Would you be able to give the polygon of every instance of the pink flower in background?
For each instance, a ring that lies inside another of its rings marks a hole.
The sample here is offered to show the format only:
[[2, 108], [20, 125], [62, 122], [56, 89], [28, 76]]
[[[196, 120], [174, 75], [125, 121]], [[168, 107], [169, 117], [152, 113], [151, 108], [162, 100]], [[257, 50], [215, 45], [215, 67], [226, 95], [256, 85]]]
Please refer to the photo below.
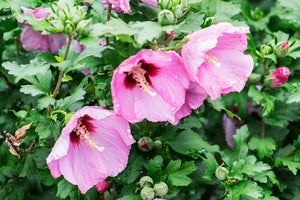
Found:
[[274, 78], [274, 80], [271, 86], [274, 87], [282, 86], [282, 85], [288, 81], [288, 78], [291, 72], [290, 72], [289, 68], [283, 66], [278, 68], [271, 74], [269, 78]]
[[253, 68], [253, 60], [251, 55], [246, 55], [243, 53], [247, 47], [247, 33], [249, 32], [249, 28], [243, 27], [235, 27], [229, 23], [220, 23], [216, 25], [212, 25], [209, 27], [193, 33], [187, 36], [189, 40], [182, 48], [181, 52], [184, 64], [188, 73], [192, 80], [198, 83], [208, 94], [213, 101], [218, 98], [223, 94], [236, 91], [239, 92], [243, 89], [249, 75], [250, 75]]
[[96, 183], [96, 188], [98, 192], [102, 193], [106, 192], [109, 188], [110, 184], [109, 186], [109, 182], [105, 181], [100, 181], [97, 185]]
[[185, 103], [184, 104], [181, 108], [181, 109], [176, 112], [176, 123], [178, 123], [180, 119], [187, 116], [191, 114], [192, 110], [199, 108], [203, 103], [207, 96], [207, 94], [203, 88], [201, 86], [194, 82], [190, 82], [190, 87], [186, 91]]
[[90, 106], [86, 106], [77, 111], [64, 128], [61, 135], [55, 144], [51, 152], [47, 158], [47, 163], [53, 177], [56, 178], [62, 175], [71, 183], [78, 186], [81, 192], [84, 193], [93, 186], [106, 179], [109, 176], [115, 177], [126, 167], [131, 144], [135, 142], [130, 132], [129, 122], [117, 115], [112, 111], [106, 110], [100, 107]]
[[149, 5], [154, 7], [158, 7], [158, 3], [157, 0], [140, 0], [143, 2]]
[[[20, 39], [22, 43], [24, 49], [28, 51], [33, 50], [44, 52], [49, 52], [53, 54], [57, 54], [59, 50], [63, 46], [67, 44], [68, 38], [65, 34], [56, 34], [44, 35], [43, 36], [42, 31], [38, 31], [31, 29], [31, 27], [28, 23], [24, 23], [25, 26], [21, 34]], [[43, 7], [39, 7], [34, 10], [23, 7], [21, 7], [24, 13], [27, 14], [33, 14], [36, 19], [39, 19], [48, 18], [49, 13], [45, 12]], [[75, 53], [79, 53], [85, 49], [85, 45], [80, 45], [78, 41], [73, 39], [71, 44], [75, 47]]]
[[172, 51], [164, 52], [158, 52], [150, 50], [142, 50], [137, 54], [123, 61], [115, 71], [113, 77], [111, 85], [112, 94], [115, 112], [121, 114], [126, 119], [132, 123], [140, 122], [145, 118], [152, 122], [161, 121], [168, 121], [173, 124], [177, 124], [178, 120], [175, 113], [180, 109], [185, 102], [185, 91], [189, 86], [189, 80], [186, 73], [180, 56], [176, 53]]

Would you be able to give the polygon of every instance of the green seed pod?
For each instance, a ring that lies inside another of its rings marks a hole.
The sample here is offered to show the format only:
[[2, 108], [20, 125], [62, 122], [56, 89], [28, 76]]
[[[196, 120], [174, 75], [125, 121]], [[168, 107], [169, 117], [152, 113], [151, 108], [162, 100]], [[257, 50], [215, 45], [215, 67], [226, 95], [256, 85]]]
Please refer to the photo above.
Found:
[[173, 23], [175, 19], [173, 13], [169, 10], [163, 10], [159, 13], [158, 17], [158, 21], [162, 24], [160, 25], [169, 25], [173, 24]]
[[151, 177], [147, 176], [145, 176], [141, 178], [139, 182], [140, 187], [143, 188], [146, 186], [150, 186], [153, 185], [153, 181]]
[[168, 192], [168, 187], [166, 183], [162, 182], [158, 183], [154, 185], [154, 190], [156, 194], [156, 195], [161, 197], [167, 194]]
[[147, 186], [142, 189], [140, 194], [142, 199], [145, 200], [153, 200], [155, 194], [154, 189], [148, 186]]
[[228, 170], [225, 168], [221, 166], [219, 166], [216, 171], [215, 174], [215, 175], [217, 178], [218, 179], [221, 181], [223, 181], [227, 179], [228, 177]]
[[143, 137], [139, 139], [138, 143], [138, 147], [141, 151], [146, 152], [147, 152], [151, 150], [152, 150], [153, 146], [153, 140], [149, 137]]

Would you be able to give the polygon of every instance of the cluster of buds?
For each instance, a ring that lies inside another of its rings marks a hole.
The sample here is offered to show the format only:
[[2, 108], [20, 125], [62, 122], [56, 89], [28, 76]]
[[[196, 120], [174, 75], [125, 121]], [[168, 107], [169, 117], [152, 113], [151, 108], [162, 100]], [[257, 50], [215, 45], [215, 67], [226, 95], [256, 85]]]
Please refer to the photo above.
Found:
[[48, 20], [49, 20], [50, 26], [49, 31], [53, 33], [64, 33], [70, 36], [72, 36], [76, 39], [88, 34], [90, 31], [92, 23], [91, 19], [87, 19], [87, 20], [84, 19], [87, 13], [87, 7], [83, 6], [76, 6], [70, 5], [66, 3], [57, 2], [57, 3], [51, 5], [52, 12], [53, 12], [50, 16]]
[[275, 43], [274, 40], [270, 42], [271, 43], [261, 45], [260, 50], [261, 51], [257, 51], [257, 54], [262, 58], [268, 58], [271, 56], [269, 55], [275, 54], [275, 56], [279, 59], [281, 59], [287, 56], [289, 47], [289, 42], [287, 41], [282, 41], [276, 44], [273, 43]]
[[160, 149], [162, 146], [162, 142], [160, 140], [156, 140], [154, 141], [149, 137], [143, 137], [138, 140], [138, 147], [141, 151], [146, 152], [150, 151], [154, 148], [156, 149]]
[[145, 176], [140, 179], [139, 184], [142, 189], [140, 194], [142, 199], [145, 200], [153, 200], [155, 196], [161, 197], [165, 196], [168, 192], [168, 187], [166, 183], [162, 182], [156, 183], [153, 187], [153, 182], [152, 178], [148, 176]]
[[187, 7], [188, 5], [187, 0], [159, 0], [158, 3], [160, 7], [161, 11], [158, 16], [158, 20], [161, 24], [162, 25], [170, 25], [177, 21], [176, 20], [176, 19], [181, 17], [183, 13], [183, 12]]

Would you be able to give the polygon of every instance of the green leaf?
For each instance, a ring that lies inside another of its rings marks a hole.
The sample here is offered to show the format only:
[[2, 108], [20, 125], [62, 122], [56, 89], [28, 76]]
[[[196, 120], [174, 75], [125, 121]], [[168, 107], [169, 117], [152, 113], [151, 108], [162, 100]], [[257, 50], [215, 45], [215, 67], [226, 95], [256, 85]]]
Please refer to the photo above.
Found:
[[116, 199], [119, 200], [140, 200], [140, 198], [141, 200], [140, 195], [126, 195], [126, 196]]
[[42, 91], [34, 85], [22, 85], [20, 89], [20, 93], [21, 92], [25, 94], [29, 94], [34, 97], [38, 95], [42, 95], [45, 94], [44, 91]]
[[187, 130], [180, 132], [175, 139], [171, 140], [168, 141], [168, 143], [174, 151], [178, 152], [178, 153], [186, 155], [194, 151], [201, 151], [205, 150], [205, 151], [213, 153], [213, 152], [217, 152], [219, 151], [219, 147], [215, 145], [213, 146], [208, 144], [208, 142], [204, 141], [200, 135], [196, 133], [191, 130], [187, 129]]
[[259, 91], [258, 90], [254, 85], [251, 85], [248, 92], [248, 96], [251, 98], [252, 102], [253, 102], [257, 105], [260, 105], [264, 98], [263, 94]]
[[222, 152], [221, 153], [223, 159], [227, 165], [231, 167], [234, 161], [239, 160], [246, 157], [248, 153], [248, 146], [246, 142], [247, 139], [249, 135], [249, 133], [247, 125], [245, 125], [238, 129], [235, 135], [233, 135], [235, 142], [235, 143], [233, 151], [226, 149]]
[[48, 107], [50, 105], [54, 105], [56, 101], [56, 100], [48, 96], [41, 96], [43, 97], [39, 97], [38, 100], [38, 108], [41, 110]]
[[204, 175], [203, 174], [203, 178], [205, 178], [211, 181], [212, 180], [213, 180], [215, 176], [215, 172], [219, 165], [215, 158], [216, 157], [212, 154], [207, 153], [205, 154], [206, 158], [203, 158], [203, 163], [206, 165], [207, 169]]
[[279, 181], [276, 179], [276, 175], [275, 175], [274, 171], [270, 171], [268, 170], [266, 171], [256, 172], [254, 176], [252, 176], [253, 178], [253, 180], [263, 183], [267, 183], [268, 177], [269, 179], [272, 183], [278, 185], [276, 186], [280, 187]]
[[281, 159], [281, 161], [283, 165], [288, 167], [291, 172], [295, 175], [297, 174], [297, 169], [300, 169], [300, 163], [297, 163], [287, 159]]
[[133, 28], [133, 29], [138, 30], [136, 34], [134, 34], [134, 37], [138, 44], [139, 43], [141, 45], [147, 42], [147, 41], [151, 42], [152, 40], [156, 38], [160, 38], [162, 36], [167, 32], [170, 32], [175, 29], [174, 28], [173, 26], [161, 26], [159, 23], [150, 21], [147, 21], [143, 22], [135, 22], [129, 25]]
[[144, 163], [145, 162], [143, 156], [139, 154], [137, 155], [136, 156], [136, 152], [131, 152], [129, 156], [128, 164], [124, 171], [120, 174], [118, 176], [123, 184], [128, 184], [126, 185], [133, 183], [140, 175], [141, 170]]
[[35, 173], [36, 168], [35, 163], [32, 156], [28, 155], [26, 158], [26, 160], [23, 166], [23, 167], [20, 172], [19, 176], [22, 177], [27, 177], [25, 176], [29, 177]]
[[269, 137], [263, 138], [257, 137], [259, 136], [255, 136], [251, 138], [248, 144], [250, 149], [252, 150], [256, 150], [258, 155], [259, 159], [263, 159], [264, 157], [268, 157], [270, 158], [273, 154], [274, 152], [272, 151], [276, 150], [276, 144], [273, 138]]
[[155, 156], [153, 159], [152, 158], [149, 162], [148, 174], [151, 178], [151, 175], [156, 174], [154, 173], [161, 169], [163, 162], [163, 157], [160, 155]]
[[242, 181], [233, 185], [229, 188], [229, 192], [228, 196], [230, 196], [232, 200], [239, 200], [241, 195], [246, 195], [256, 199], [263, 197], [263, 193], [262, 195], [263, 190], [262, 188], [258, 186], [256, 182], [248, 181]]
[[177, 126], [177, 128], [185, 129], [198, 128], [198, 129], [202, 127], [202, 123], [201, 122], [197, 117], [191, 115], [188, 117], [183, 119]]
[[77, 194], [78, 188], [70, 183], [64, 179], [63, 179], [58, 183], [57, 187], [57, 191], [56, 196], [59, 198], [64, 199], [69, 196], [71, 197], [73, 196], [77, 196]]
[[38, 169], [41, 169], [47, 166], [46, 161], [46, 159], [50, 152], [50, 149], [43, 147], [35, 149], [33, 153], [32, 152], [32, 156], [35, 162]]
[[41, 139], [45, 139], [49, 137], [52, 133], [55, 137], [55, 135], [59, 135], [59, 131], [55, 123], [52, 119], [48, 118], [43, 119], [38, 125], [35, 130], [38, 134], [40, 138]]
[[190, 12], [187, 16], [184, 21], [180, 23], [177, 27], [179, 28], [175, 29], [176, 34], [177, 32], [190, 33], [193, 31], [195, 31], [201, 29], [201, 26], [200, 26], [203, 22], [204, 21], [204, 17], [205, 15], [198, 12]]
[[243, 176], [244, 174], [250, 177], [252, 177], [257, 173], [258, 173], [271, 169], [271, 168], [269, 165], [262, 162], [261, 161], [257, 162], [256, 162], [257, 160], [255, 156], [249, 156], [244, 158], [243, 158], [233, 162], [232, 172], [231, 174], [235, 179], [239, 180], [243, 180]]
[[66, 110], [68, 108], [73, 104], [78, 101], [84, 99], [84, 96], [86, 93], [84, 89], [79, 88], [79, 89], [76, 90], [72, 95], [67, 97], [63, 99], [58, 100], [57, 103], [58, 104], [60, 109], [62, 110]]
[[168, 178], [167, 182], [172, 185], [177, 186], [185, 186], [189, 185], [192, 181], [192, 179], [187, 176], [197, 169], [195, 165], [194, 166], [194, 161], [186, 162], [181, 165], [181, 160], [177, 160], [175, 161], [170, 161], [170, 162], [166, 168], [165, 170], [167, 175], [168, 175]]

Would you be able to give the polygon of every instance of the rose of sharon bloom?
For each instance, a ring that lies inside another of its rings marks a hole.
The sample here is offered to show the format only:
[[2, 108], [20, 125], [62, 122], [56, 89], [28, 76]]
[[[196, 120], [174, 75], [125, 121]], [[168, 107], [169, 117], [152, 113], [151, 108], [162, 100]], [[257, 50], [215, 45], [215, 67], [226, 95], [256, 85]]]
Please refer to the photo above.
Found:
[[194, 82], [190, 82], [190, 86], [186, 91], [185, 103], [184, 104], [181, 108], [181, 109], [176, 112], [176, 119], [180, 120], [183, 117], [185, 117], [191, 114], [192, 110], [199, 108], [203, 103], [207, 96], [207, 94], [203, 88], [201, 86]]
[[126, 167], [131, 144], [135, 142], [130, 132], [129, 122], [117, 115], [112, 111], [106, 110], [100, 107], [92, 106], [87, 106], [78, 110], [63, 129], [61, 135], [55, 144], [51, 152], [47, 158], [47, 163], [53, 177], [56, 178], [61, 175], [72, 184], [77, 185], [82, 193], [86, 193], [91, 187], [106, 179], [109, 176], [115, 177]]
[[290, 72], [289, 68], [283, 66], [278, 68], [271, 74], [269, 78], [274, 78], [274, 80], [271, 86], [274, 87], [282, 86], [282, 85], [288, 81], [288, 78], [291, 72]]
[[249, 28], [243, 27], [235, 27], [229, 23], [220, 23], [192, 33], [186, 37], [190, 40], [182, 48], [181, 52], [184, 64], [191, 79], [199, 84], [208, 94], [213, 101], [218, 98], [223, 94], [236, 91], [239, 92], [243, 89], [248, 76], [250, 75], [253, 68], [253, 60], [251, 56], [243, 53], [247, 47], [247, 38], [246, 33], [249, 33]]
[[161, 121], [168, 121], [173, 124], [177, 124], [182, 115], [176, 115], [176, 113], [182, 106], [185, 102], [185, 91], [189, 86], [189, 80], [184, 68], [181, 57], [176, 53], [172, 51], [164, 52], [158, 52], [150, 50], [142, 50], [137, 54], [123, 61], [114, 72], [111, 84], [112, 94], [115, 112], [121, 114], [126, 119], [132, 123], [140, 122], [145, 118], [152, 122]]
[[[43, 52], [49, 52], [53, 54], [57, 54], [59, 50], [63, 46], [67, 44], [68, 38], [65, 34], [58, 34], [42, 35], [42, 31], [38, 31], [31, 29], [31, 27], [28, 23], [24, 23], [25, 26], [21, 34], [20, 39], [22, 43], [24, 49], [28, 51], [33, 50], [35, 50]], [[39, 7], [34, 10], [23, 7], [21, 7], [24, 13], [27, 14], [33, 14], [36, 19], [39, 19], [48, 18], [49, 13], [45, 12], [43, 7]], [[73, 39], [71, 44], [75, 47], [75, 53], [79, 53], [84, 50], [85, 46], [84, 45], [80, 45], [78, 41]]]
[[[131, 12], [130, 7], [129, 0], [100, 0], [100, 2], [104, 3], [104, 8], [107, 9], [108, 9], [109, 2], [111, 5], [112, 3], [112, 10], [116, 12], [119, 12], [124, 11], [122, 12], [127, 13]], [[143, 2], [149, 5], [156, 7], [158, 7], [158, 5], [157, 0], [140, 0]]]

